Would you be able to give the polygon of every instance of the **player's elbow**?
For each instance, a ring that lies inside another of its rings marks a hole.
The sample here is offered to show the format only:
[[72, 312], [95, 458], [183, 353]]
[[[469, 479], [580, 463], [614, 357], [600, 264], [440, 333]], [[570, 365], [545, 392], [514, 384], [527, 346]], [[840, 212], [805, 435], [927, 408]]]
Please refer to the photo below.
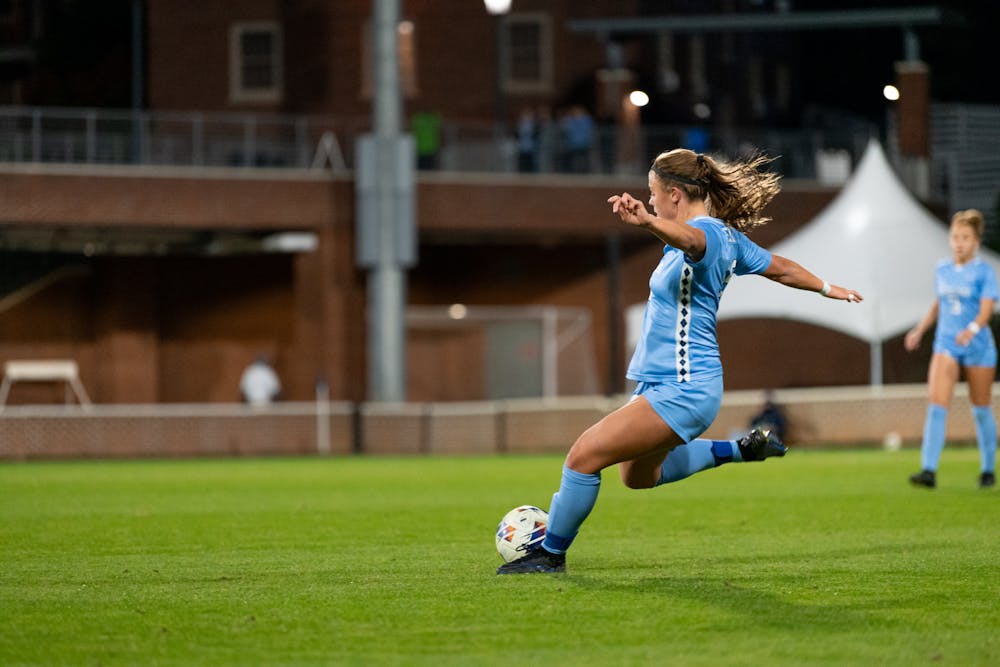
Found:
[[764, 277], [781, 283], [781, 279], [788, 275], [788, 260], [780, 255], [771, 255], [771, 263], [767, 265], [767, 269], [762, 274]]
[[791, 275], [793, 269], [796, 265], [788, 259], [778, 255], [773, 255], [770, 263], [767, 269], [762, 275], [767, 278], [783, 284], [787, 283]]

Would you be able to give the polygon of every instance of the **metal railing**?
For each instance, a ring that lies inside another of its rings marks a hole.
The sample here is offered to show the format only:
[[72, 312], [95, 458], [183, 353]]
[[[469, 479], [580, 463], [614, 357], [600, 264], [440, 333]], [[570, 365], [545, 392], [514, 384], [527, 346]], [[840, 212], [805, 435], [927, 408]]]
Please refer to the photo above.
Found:
[[363, 124], [326, 116], [285, 115], [281, 114], [132, 111], [88, 108], [0, 107], [0, 161], [23, 162], [192, 166], [266, 167], [308, 167], [321, 158], [335, 168], [346, 169], [353, 141], [345, 143], [343, 137], [352, 137], [364, 131]]
[[931, 195], [947, 203], [950, 211], [976, 207], [983, 212], [988, 226], [988, 237], [994, 244], [1000, 242], [1000, 150], [1000, 106], [987, 105], [936, 104], [931, 107]]
[[[0, 162], [71, 163], [94, 164], [295, 168], [328, 167], [340, 170], [353, 168], [355, 139], [370, 129], [370, 119], [263, 113], [133, 111], [112, 109], [0, 106]], [[734, 157], [756, 148], [778, 157], [775, 168], [787, 178], [816, 178], [820, 153], [832, 150], [847, 151], [855, 162], [877, 128], [856, 126], [836, 132], [752, 127], [701, 132], [688, 126], [655, 125], [626, 130], [609, 125], [596, 125], [594, 140], [582, 159], [569, 159], [556, 124], [542, 132], [533, 170], [543, 173], [600, 173], [643, 174], [652, 156], [669, 147], [689, 146]], [[439, 148], [429, 168], [454, 171], [514, 172], [519, 170], [518, 148], [513, 128], [500, 133], [492, 123], [445, 121], [442, 125]]]

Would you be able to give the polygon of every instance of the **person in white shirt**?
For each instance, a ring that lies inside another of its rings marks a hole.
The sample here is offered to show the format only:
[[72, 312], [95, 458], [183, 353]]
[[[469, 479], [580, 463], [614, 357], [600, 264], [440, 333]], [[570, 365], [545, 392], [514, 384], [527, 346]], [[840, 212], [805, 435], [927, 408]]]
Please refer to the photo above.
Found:
[[258, 356], [256, 360], [244, 370], [240, 383], [240, 389], [244, 401], [253, 406], [262, 406], [270, 404], [281, 394], [281, 384], [279, 378], [264, 356]]

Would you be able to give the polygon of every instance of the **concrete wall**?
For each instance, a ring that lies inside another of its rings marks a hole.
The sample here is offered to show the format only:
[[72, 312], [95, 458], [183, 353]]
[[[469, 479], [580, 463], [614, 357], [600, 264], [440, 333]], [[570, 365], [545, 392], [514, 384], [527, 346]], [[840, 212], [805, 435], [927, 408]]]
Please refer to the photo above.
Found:
[[[87, 458], [300, 455], [462, 455], [564, 453], [581, 432], [627, 400], [626, 396], [566, 399], [453, 403], [357, 404], [342, 402], [324, 403], [287, 403], [257, 410], [241, 405], [95, 406], [88, 410], [75, 407], [10, 407], [0, 412], [0, 460]], [[793, 447], [878, 446], [891, 434], [897, 434], [906, 447], [919, 447], [925, 410], [925, 385], [913, 384], [882, 388], [856, 387], [776, 391], [774, 398], [785, 408], [790, 423], [786, 442]], [[760, 391], [726, 393], [720, 414], [704, 437], [726, 439], [743, 430], [762, 402]], [[947, 421], [949, 442], [975, 443], [975, 428], [964, 387], [959, 387]]]

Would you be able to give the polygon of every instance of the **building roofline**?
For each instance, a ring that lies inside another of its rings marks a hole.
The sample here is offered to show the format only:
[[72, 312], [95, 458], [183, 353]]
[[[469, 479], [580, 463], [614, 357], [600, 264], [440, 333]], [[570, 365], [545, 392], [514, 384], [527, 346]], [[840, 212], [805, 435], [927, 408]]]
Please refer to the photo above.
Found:
[[684, 33], [775, 31], [795, 31], [829, 29], [846, 29], [896, 27], [908, 28], [924, 25], [941, 25], [950, 19], [941, 8], [933, 6], [883, 9], [879, 8], [826, 11], [809, 11], [761, 13], [687, 14], [617, 18], [568, 19], [567, 26], [573, 32], [612, 33], [656, 33], [661, 32]]

